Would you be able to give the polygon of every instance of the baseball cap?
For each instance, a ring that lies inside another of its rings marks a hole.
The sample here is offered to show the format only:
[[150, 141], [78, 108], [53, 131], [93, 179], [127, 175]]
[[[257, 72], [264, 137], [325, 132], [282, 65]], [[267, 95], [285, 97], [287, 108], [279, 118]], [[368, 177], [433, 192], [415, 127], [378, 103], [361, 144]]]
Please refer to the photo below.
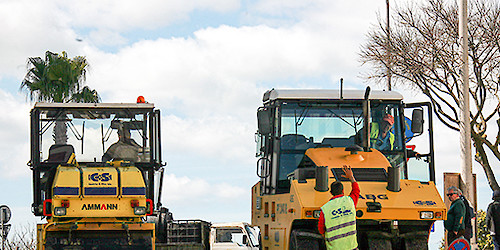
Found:
[[394, 117], [392, 115], [388, 114], [386, 114], [383, 118], [382, 120], [387, 122], [392, 126], [394, 123]]

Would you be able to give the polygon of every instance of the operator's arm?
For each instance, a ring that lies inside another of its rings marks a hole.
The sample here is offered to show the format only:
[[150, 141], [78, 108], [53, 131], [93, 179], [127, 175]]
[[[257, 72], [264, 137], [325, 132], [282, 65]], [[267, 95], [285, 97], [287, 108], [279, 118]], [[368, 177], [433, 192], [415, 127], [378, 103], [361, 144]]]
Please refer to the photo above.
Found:
[[106, 152], [102, 157], [102, 162], [106, 162], [111, 160], [112, 159]]
[[102, 157], [102, 161], [104, 162], [109, 161], [113, 159], [113, 155], [115, 155], [116, 148], [118, 144], [116, 142], [109, 147]]

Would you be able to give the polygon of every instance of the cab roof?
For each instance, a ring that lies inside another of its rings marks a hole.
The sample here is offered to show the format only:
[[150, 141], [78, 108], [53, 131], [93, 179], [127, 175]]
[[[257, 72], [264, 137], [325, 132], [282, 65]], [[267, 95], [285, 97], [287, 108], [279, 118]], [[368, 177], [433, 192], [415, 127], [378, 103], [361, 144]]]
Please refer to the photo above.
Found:
[[[287, 100], [340, 100], [340, 90], [336, 90], [330, 89], [331, 90], [315, 89], [272, 89], [265, 92], [263, 98], [263, 102], [273, 101], [278, 99]], [[394, 91], [389, 91], [374, 90], [370, 91], [369, 100], [402, 100], [403, 96], [399, 93]], [[342, 97], [343, 99], [358, 100], [364, 100], [365, 90], [343, 90]]]
[[133, 118], [135, 115], [153, 112], [154, 108], [154, 104], [150, 103], [56, 103], [36, 102], [32, 111], [37, 110], [42, 114], [46, 115], [47, 117], [54, 118], [58, 117], [64, 114], [68, 115], [69, 114], [76, 118], [91, 119], [108, 119], [113, 114], [123, 118]]
[[34, 108], [46, 109], [55, 108], [78, 109], [153, 109], [155, 104], [149, 103], [56, 103], [38, 102], [34, 104]]

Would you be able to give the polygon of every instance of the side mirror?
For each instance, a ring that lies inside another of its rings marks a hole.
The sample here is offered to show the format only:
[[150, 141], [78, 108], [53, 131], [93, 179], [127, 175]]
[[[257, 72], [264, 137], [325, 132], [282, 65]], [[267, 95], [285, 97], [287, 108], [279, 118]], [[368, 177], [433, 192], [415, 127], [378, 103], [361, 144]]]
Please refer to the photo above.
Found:
[[423, 122], [424, 124], [423, 115], [423, 110], [421, 109], [417, 109], [413, 110], [412, 114], [411, 131], [415, 134], [421, 134], [423, 131]]
[[243, 235], [242, 241], [243, 245], [248, 245], [248, 240], [246, 235]]
[[258, 125], [258, 131], [260, 134], [267, 135], [271, 133], [272, 131], [271, 114], [271, 109], [264, 108], [260, 108], [257, 113]]

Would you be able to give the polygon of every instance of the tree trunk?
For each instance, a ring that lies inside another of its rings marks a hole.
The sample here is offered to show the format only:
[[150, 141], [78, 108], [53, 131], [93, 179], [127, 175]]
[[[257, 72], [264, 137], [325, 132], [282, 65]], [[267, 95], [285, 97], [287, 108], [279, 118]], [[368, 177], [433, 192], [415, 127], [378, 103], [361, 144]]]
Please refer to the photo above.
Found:
[[62, 144], [67, 144], [68, 137], [67, 136], [67, 128], [66, 126], [65, 117], [57, 120], [56, 119], [55, 126], [53, 132], [53, 137], [55, 144], [61, 145]]
[[473, 133], [472, 138], [473, 139], [476, 150], [476, 155], [475, 160], [482, 166], [489, 183], [490, 188], [494, 191], [496, 190], [500, 190], [500, 188], [493, 172], [490, 165], [485, 151], [483, 147], [483, 142], [479, 135]]

